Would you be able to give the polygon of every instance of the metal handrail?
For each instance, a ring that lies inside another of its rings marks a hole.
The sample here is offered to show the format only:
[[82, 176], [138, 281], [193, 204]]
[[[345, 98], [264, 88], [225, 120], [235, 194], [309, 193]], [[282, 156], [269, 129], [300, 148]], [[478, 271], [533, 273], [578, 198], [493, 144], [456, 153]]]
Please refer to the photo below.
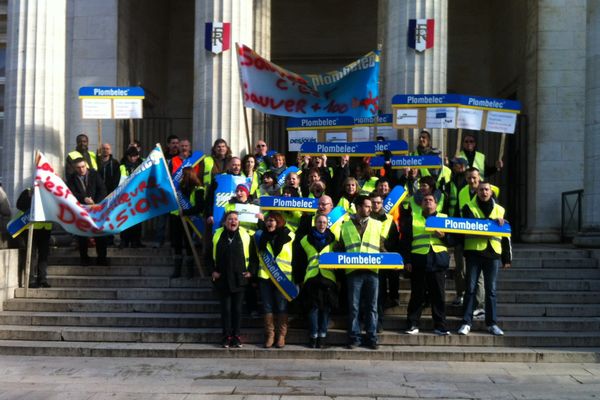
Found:
[[[584, 191], [585, 190], [582, 189], [576, 190], [564, 192], [561, 195], [561, 241], [564, 242], [571, 240], [575, 235], [575, 234], [581, 230], [582, 218], [582, 199]], [[569, 198], [575, 197], [574, 202], [570, 203]], [[568, 229], [575, 223], [576, 225], [575, 229]], [[577, 214], [577, 219], [575, 222], [575, 214]], [[568, 234], [572, 232], [572, 236]]]

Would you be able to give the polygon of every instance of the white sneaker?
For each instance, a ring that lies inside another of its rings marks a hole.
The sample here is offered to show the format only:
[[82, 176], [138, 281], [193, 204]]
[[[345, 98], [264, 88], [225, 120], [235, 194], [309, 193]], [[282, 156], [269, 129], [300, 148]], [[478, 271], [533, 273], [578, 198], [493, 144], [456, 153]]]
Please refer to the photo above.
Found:
[[419, 328], [414, 326], [411, 326], [410, 328], [405, 331], [405, 333], [410, 335], [414, 335], [419, 333]]
[[458, 329], [457, 333], [460, 335], [468, 335], [471, 329], [471, 328], [469, 325], [465, 324]]
[[481, 309], [476, 309], [473, 313], [473, 319], [476, 320], [484, 320], [485, 318], [485, 310], [480, 308]]
[[439, 336], [449, 336], [451, 335], [450, 331], [449, 331], [445, 329], [443, 330], [439, 329], [435, 329], [433, 333]]
[[503, 336], [504, 334], [504, 333], [497, 325], [493, 325], [488, 327], [488, 332], [496, 336]]

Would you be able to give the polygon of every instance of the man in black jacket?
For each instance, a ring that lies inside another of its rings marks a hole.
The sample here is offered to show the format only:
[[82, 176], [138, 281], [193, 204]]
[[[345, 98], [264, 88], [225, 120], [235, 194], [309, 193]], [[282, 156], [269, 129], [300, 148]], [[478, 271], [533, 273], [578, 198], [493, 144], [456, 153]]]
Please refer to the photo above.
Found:
[[[84, 205], [92, 205], [101, 202], [107, 195], [105, 186], [102, 179], [95, 170], [89, 169], [83, 158], [77, 158], [72, 162], [72, 166], [76, 173], [72, 175], [67, 179], [67, 185], [73, 194], [80, 203]], [[106, 237], [96, 237], [97, 265], [108, 266]], [[78, 236], [81, 265], [85, 266], [90, 265], [90, 259], [87, 253], [87, 237]]]

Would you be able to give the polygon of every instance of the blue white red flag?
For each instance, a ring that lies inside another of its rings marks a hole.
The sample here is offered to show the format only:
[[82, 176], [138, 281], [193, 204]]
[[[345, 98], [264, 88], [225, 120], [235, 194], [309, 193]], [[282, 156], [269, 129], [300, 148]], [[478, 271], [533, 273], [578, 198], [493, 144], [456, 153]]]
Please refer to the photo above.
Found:
[[205, 26], [205, 49], [215, 54], [217, 54], [230, 49], [231, 39], [231, 24], [223, 22], [207, 22]]
[[425, 50], [433, 47], [434, 41], [434, 19], [409, 19], [408, 38], [408, 47], [412, 48], [419, 52], [423, 52]]

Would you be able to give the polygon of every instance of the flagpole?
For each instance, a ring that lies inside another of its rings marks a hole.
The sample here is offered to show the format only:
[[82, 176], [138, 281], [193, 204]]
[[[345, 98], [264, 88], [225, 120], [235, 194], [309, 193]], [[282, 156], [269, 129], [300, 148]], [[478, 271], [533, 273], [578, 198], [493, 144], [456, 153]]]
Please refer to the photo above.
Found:
[[[29, 282], [29, 278], [31, 267], [32, 247], [34, 228], [34, 223], [31, 219], [31, 206], [30, 209], [30, 216], [29, 223], [27, 244], [26, 257], [25, 269], [24, 286], [25, 297], [28, 297]], [[33, 203], [33, 197], [35, 193], [34, 187], [35, 187], [35, 177], [37, 168], [38, 156], [38, 150], [36, 150], [34, 154], [34, 185], [32, 188], [33, 192], [31, 199]]]
[[[184, 229], [185, 234], [191, 249], [199, 275], [204, 279], [205, 275], [200, 263], [200, 258], [194, 245], [190, 231], [186, 221], [185, 220], [183, 214], [183, 210], [178, 200], [177, 201], [179, 216], [181, 221]], [[169, 182], [173, 191], [176, 196], [176, 190], [168, 166], [163, 155], [162, 159], [165, 167], [168, 173], [167, 174], [169, 178]], [[157, 145], [162, 153], [162, 147], [159, 142]]]
[[379, 65], [377, 77], [377, 92], [378, 96], [377, 105], [377, 109], [375, 114], [374, 131], [374, 140], [377, 140], [378, 128], [379, 107], [381, 95], [380, 94], [381, 78], [380, 80], [381, 74], [381, 65], [382, 53], [383, 43], [381, 42], [379, 43], [378, 44], [377, 49], [379, 53], [378, 58], [379, 56]]

